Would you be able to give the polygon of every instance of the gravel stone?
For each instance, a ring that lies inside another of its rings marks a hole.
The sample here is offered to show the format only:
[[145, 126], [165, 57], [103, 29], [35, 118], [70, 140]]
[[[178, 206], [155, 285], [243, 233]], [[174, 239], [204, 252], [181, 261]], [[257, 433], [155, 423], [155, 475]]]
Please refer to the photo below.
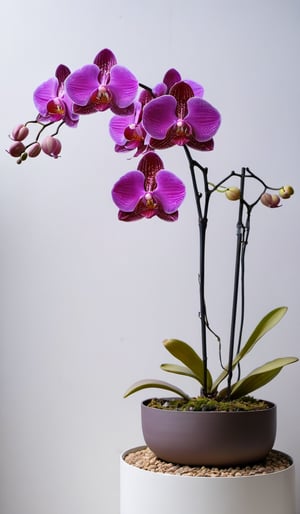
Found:
[[226, 467], [219, 468], [213, 467], [180, 465], [166, 462], [157, 458], [153, 452], [147, 447], [141, 449], [135, 450], [127, 454], [124, 459], [126, 463], [147, 471], [170, 474], [201, 477], [212, 477], [249, 476], [272, 473], [286, 469], [292, 465], [292, 460], [288, 455], [276, 450], [271, 450], [264, 461], [251, 465], [231, 467], [225, 468]]

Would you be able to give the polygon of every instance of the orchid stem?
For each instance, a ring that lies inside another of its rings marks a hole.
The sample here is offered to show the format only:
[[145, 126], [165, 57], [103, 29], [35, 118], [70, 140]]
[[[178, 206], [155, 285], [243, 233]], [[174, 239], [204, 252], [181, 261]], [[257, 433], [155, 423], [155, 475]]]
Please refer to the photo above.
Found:
[[[205, 277], [205, 248], [207, 224], [208, 220], [207, 216], [210, 193], [207, 177], [207, 168], [203, 168], [199, 163], [193, 160], [188, 148], [184, 146], [185, 153], [188, 159], [191, 175], [196, 204], [197, 208], [198, 216], [199, 240], [199, 285], [200, 307], [199, 318], [200, 316], [201, 330], [202, 356], [203, 364], [203, 384], [202, 394], [206, 397], [208, 393], [207, 380], [208, 367], [207, 369], [207, 318], [205, 296], [205, 285], [204, 281]], [[205, 195], [204, 200], [204, 210], [202, 211], [200, 199], [201, 199], [201, 195], [199, 191], [195, 174], [195, 167], [198, 167], [202, 172], [204, 184], [204, 191]]]
[[239, 283], [241, 263], [241, 248], [243, 240], [243, 220], [244, 198], [244, 193], [245, 179], [246, 169], [242, 167], [240, 182], [240, 194], [239, 209], [237, 225], [237, 232], [236, 255], [235, 262], [234, 283], [232, 307], [232, 311], [230, 333], [229, 348], [228, 371], [228, 381], [227, 383], [228, 397], [230, 397], [231, 389], [231, 384], [233, 372], [233, 363], [234, 349], [235, 337], [236, 323], [238, 299], [239, 287]]

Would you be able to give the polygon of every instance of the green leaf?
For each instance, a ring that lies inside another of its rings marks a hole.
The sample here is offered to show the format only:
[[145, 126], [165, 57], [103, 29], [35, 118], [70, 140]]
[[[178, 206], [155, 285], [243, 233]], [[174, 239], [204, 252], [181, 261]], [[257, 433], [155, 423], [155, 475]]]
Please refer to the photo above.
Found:
[[278, 307], [267, 314], [260, 322], [252, 333], [248, 340], [244, 346], [234, 360], [236, 364], [250, 351], [259, 339], [260, 339], [280, 321], [287, 311], [287, 307]]
[[247, 395], [257, 389], [265, 385], [273, 379], [281, 370], [285, 366], [298, 361], [298, 357], [284, 357], [282, 358], [278, 358], [268, 362], [254, 370], [245, 377], [237, 382], [232, 387], [231, 398], [237, 398]]
[[167, 382], [159, 380], [153, 379], [147, 379], [141, 380], [136, 382], [125, 392], [124, 397], [125, 398], [143, 389], [150, 388], [157, 388], [161, 389], [168, 390], [186, 399], [189, 399], [189, 397], [184, 391], [177, 387]]
[[[194, 375], [200, 383], [204, 386], [204, 365], [202, 360], [200, 357], [191, 346], [184, 342], [176, 339], [168, 339], [163, 342], [165, 347], [173, 356], [179, 360], [192, 371]], [[212, 378], [208, 369], [207, 371], [207, 390], [210, 391], [212, 384]]]
[[161, 364], [160, 368], [164, 371], [180, 375], [183, 375], [194, 379], [198, 381], [199, 381], [198, 377], [188, 368], [187, 367], [174, 364], [162, 363], [164, 364]]
[[[235, 357], [232, 364], [232, 371], [240, 361], [255, 345], [260, 339], [280, 321], [287, 311], [287, 307], [278, 307], [269, 312], [259, 323], [254, 330], [245, 344], [240, 351]], [[212, 386], [212, 391], [216, 391], [220, 383], [228, 376], [228, 372], [226, 367], [222, 372], [216, 380]]]

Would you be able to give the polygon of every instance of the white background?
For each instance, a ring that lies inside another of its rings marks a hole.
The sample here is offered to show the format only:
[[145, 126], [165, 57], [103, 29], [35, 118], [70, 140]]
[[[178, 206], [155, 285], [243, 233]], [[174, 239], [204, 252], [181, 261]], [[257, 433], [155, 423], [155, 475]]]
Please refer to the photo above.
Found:
[[[67, 2], [19, 0], [1, 6], [1, 77], [0, 232], [1, 243], [0, 436], [0, 513], [10, 514], [117, 514], [119, 506], [119, 454], [123, 449], [142, 443], [139, 413], [143, 392], [124, 401], [122, 394], [133, 381], [147, 377], [173, 379], [159, 371], [159, 364], [169, 359], [160, 342], [167, 337], [179, 337], [199, 348], [197, 277], [197, 232], [196, 219], [183, 151], [176, 147], [161, 155], [166, 167], [188, 182], [188, 192], [178, 223], [170, 224], [156, 220], [127, 224], [118, 222], [110, 194], [113, 183], [125, 172], [136, 168], [136, 161], [114, 152], [107, 128], [109, 113], [82, 118], [77, 129], [62, 130], [63, 155], [56, 161], [44, 155], [18, 166], [4, 151], [9, 145], [8, 134], [16, 124], [35, 117], [31, 94], [35, 87], [53, 75], [57, 64], [64, 63], [75, 69], [91, 61], [99, 50], [107, 46], [116, 53], [119, 63], [128, 66], [144, 84], [155, 85], [169, 67], [176, 67], [184, 78], [192, 78], [204, 84], [207, 99], [221, 111], [223, 120], [213, 153], [199, 155], [202, 164], [209, 167], [213, 182], [229, 171], [246, 165], [272, 185], [293, 184], [297, 195], [278, 210], [258, 207], [253, 218], [252, 244], [248, 254], [247, 309], [246, 335], [266, 312], [279, 305], [289, 305], [289, 312], [280, 325], [261, 344], [245, 363], [244, 371], [280, 355], [299, 355], [299, 39], [300, 3], [295, 0], [186, 0], [118, 1], [91, 0]], [[211, 321], [226, 342], [230, 309], [235, 206], [220, 196], [213, 203], [208, 261], [208, 308]], [[278, 431], [276, 447], [294, 456], [297, 468], [297, 487], [300, 491], [299, 397], [299, 364], [288, 367], [258, 394], [278, 404]], [[176, 382], [193, 394], [196, 386], [183, 378]], [[215, 374], [218, 370], [212, 344], [210, 366]]]

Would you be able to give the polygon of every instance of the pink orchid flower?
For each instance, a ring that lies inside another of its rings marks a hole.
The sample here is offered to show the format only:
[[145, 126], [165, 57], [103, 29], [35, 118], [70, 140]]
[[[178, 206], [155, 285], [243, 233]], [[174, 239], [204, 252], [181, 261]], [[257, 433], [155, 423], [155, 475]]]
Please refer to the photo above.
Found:
[[61, 64], [57, 68], [54, 77], [41, 84], [34, 92], [33, 98], [35, 106], [39, 112], [38, 121], [45, 122], [54, 122], [62, 120], [69, 126], [74, 127], [78, 124], [79, 116], [73, 112], [73, 103], [65, 91], [65, 80], [71, 72], [67, 66]]
[[117, 64], [114, 54], [108, 49], [104, 49], [96, 55], [93, 64], [87, 64], [80, 69], [72, 73], [68, 78], [66, 84], [67, 93], [74, 103], [74, 111], [78, 114], [88, 114], [99, 111], [104, 111], [110, 108], [117, 113], [126, 113], [128, 108], [131, 113], [131, 105], [135, 98], [138, 87], [138, 82], [134, 75], [126, 68]]
[[170, 93], [154, 99], [145, 106], [143, 113], [143, 125], [150, 137], [150, 144], [152, 148], [161, 149], [167, 148], [176, 145], [186, 145], [199, 150], [213, 150], [213, 137], [216, 133], [221, 123], [221, 117], [218, 111], [210, 104], [202, 98], [195, 96], [192, 87], [187, 82], [181, 81], [174, 84], [170, 89]]
[[134, 103], [134, 109], [133, 113], [126, 116], [113, 116], [110, 121], [109, 126], [110, 135], [116, 144], [115, 149], [116, 152], [124, 152], [136, 150], [134, 155], [135, 157], [148, 150], [149, 150], [149, 138], [142, 124], [142, 114], [144, 105], [152, 99], [152, 95], [149, 91], [143, 90], [140, 95], [138, 101]]
[[185, 196], [185, 187], [182, 181], [172, 173], [164, 169], [163, 163], [158, 155], [150, 151], [145, 154], [139, 162], [137, 170], [128, 172], [116, 183], [112, 191], [112, 197], [114, 202], [120, 210], [118, 216], [121, 221], [133, 221], [145, 218], [150, 218], [157, 216], [166, 221], [174, 221], [178, 219], [178, 210]]

